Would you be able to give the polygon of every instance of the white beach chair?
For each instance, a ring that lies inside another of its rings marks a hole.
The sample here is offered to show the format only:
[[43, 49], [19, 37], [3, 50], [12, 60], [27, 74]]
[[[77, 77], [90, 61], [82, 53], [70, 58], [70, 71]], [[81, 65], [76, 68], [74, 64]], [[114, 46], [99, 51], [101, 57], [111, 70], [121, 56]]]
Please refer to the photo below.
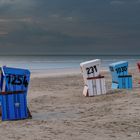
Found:
[[106, 94], [105, 80], [104, 76], [101, 76], [100, 74], [101, 60], [99, 59], [94, 59], [96, 60], [87, 61], [80, 64], [81, 69], [83, 76], [85, 86], [84, 87], [83, 94], [86, 96], [93, 96], [97, 95]]

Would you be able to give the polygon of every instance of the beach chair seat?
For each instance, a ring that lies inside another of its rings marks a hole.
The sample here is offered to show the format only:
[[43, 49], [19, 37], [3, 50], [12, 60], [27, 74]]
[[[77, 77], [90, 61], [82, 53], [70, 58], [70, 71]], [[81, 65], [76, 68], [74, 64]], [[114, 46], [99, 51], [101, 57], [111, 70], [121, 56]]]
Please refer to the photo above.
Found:
[[104, 94], [106, 94], [105, 80], [104, 76], [101, 76], [100, 73], [100, 64], [101, 66], [100, 62], [101, 63], [100, 59], [95, 59], [97, 60], [87, 61], [80, 64], [82, 73], [83, 75], [84, 83], [85, 87], [84, 85], [83, 95], [86, 96], [94, 96]]
[[1, 78], [1, 90], [0, 94], [1, 98], [1, 109], [2, 119], [3, 121], [8, 120], [16, 120], [25, 119], [31, 117], [31, 116], [30, 112], [27, 106], [27, 94], [30, 77], [30, 73], [29, 70], [23, 69], [14, 68], [6, 67], [5, 66], [1, 68], [2, 77]]
[[121, 61], [119, 62], [113, 63], [109, 65], [109, 67], [112, 77], [112, 89], [132, 89], [132, 75], [128, 75], [128, 62], [126, 61]]

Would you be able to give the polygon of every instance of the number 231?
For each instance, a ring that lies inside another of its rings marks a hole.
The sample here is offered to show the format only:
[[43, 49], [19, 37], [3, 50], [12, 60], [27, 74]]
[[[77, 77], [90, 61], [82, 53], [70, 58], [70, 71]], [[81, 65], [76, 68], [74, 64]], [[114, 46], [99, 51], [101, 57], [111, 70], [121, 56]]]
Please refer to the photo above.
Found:
[[92, 66], [88, 68], [86, 68], [87, 72], [87, 74], [91, 74], [95, 72], [96, 71], [97, 73], [97, 67], [96, 66]]

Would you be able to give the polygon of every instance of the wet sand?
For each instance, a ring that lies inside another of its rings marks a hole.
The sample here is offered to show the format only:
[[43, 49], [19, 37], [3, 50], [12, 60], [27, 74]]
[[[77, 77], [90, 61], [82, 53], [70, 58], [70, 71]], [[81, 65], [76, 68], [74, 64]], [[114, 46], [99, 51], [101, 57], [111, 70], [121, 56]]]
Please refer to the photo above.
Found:
[[138, 85], [138, 81], [140, 78], [140, 73], [136, 70], [131, 69], [131, 73], [133, 74], [134, 86], [133, 90], [111, 90], [111, 75], [107, 72], [102, 72], [102, 75], [105, 75], [106, 79], [106, 84], [108, 92], [107, 95], [98, 96], [94, 97], [85, 97], [82, 95], [83, 85], [83, 81], [82, 76], [79, 72], [73, 73], [68, 74], [63, 72], [55, 75], [49, 75], [45, 73], [34, 73], [32, 74], [30, 86], [28, 96], [28, 105], [33, 116], [33, 118], [31, 119], [16, 121], [8, 121], [0, 123], [0, 139], [5, 140], [26, 140], [24, 139], [33, 140], [122, 140], [140, 140], [140, 85]]

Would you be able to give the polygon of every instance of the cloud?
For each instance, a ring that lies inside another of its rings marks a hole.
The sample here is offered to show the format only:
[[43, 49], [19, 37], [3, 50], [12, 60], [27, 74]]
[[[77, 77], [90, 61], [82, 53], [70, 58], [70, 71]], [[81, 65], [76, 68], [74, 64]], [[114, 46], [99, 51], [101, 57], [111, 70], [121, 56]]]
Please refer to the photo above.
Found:
[[135, 2], [140, 4], [140, 0], [138, 0]]
[[53, 19], [57, 20], [56, 19], [60, 21], [61, 20], [71, 21], [74, 20], [74, 17], [70, 16], [66, 16], [58, 14], [52, 14], [48, 15], [48, 18]]
[[13, 4], [18, 2], [18, 0], [1, 0], [0, 2], [1, 6], [3, 4]]
[[0, 32], [0, 38], [3, 37], [7, 37], [8, 33], [9, 32], [1, 31]]
[[73, 17], [71, 16], [63, 18], [68, 21], [73, 21]]
[[52, 18], [59, 18], [62, 17], [58, 14], [51, 14], [47, 17]]
[[32, 22], [32, 19], [30, 18], [14, 18], [16, 19], [10, 18], [12, 19], [6, 18], [0, 18], [0, 23], [4, 23], [17, 22], [27, 22], [25, 23], [29, 22], [28, 23]]
[[21, 0], [0, 0], [0, 5], [16, 5], [14, 6], [19, 5], [23, 5], [21, 4], [25, 5], [26, 3], [26, 5], [29, 4], [29, 6], [32, 2], [33, 4], [33, 0], [23, 0], [25, 1]]
[[111, 1], [110, 4], [113, 5], [121, 5], [126, 3], [123, 1], [113, 0], [115, 1]]
[[[139, 15], [140, 11], [139, 4], [135, 4], [138, 0], [97, 0], [32, 0], [2, 0], [0, 3], [0, 47], [1, 53], [9, 51], [11, 53], [25, 53], [31, 52], [43, 54], [54, 53], [73, 53], [75, 52], [79, 54], [82, 53], [101, 52], [105, 53], [112, 52], [119, 52], [119, 49], [122, 49], [122, 52], [128, 51], [133, 52], [137, 49], [137, 52], [140, 52], [139, 47], [140, 43], [139, 39], [140, 33], [140, 22]], [[135, 49], [133, 46], [135, 43]]]
[[136, 4], [140, 3], [140, 0], [113, 0], [109, 3], [112, 5], [123, 5], [126, 4], [124, 5], [131, 4]]

